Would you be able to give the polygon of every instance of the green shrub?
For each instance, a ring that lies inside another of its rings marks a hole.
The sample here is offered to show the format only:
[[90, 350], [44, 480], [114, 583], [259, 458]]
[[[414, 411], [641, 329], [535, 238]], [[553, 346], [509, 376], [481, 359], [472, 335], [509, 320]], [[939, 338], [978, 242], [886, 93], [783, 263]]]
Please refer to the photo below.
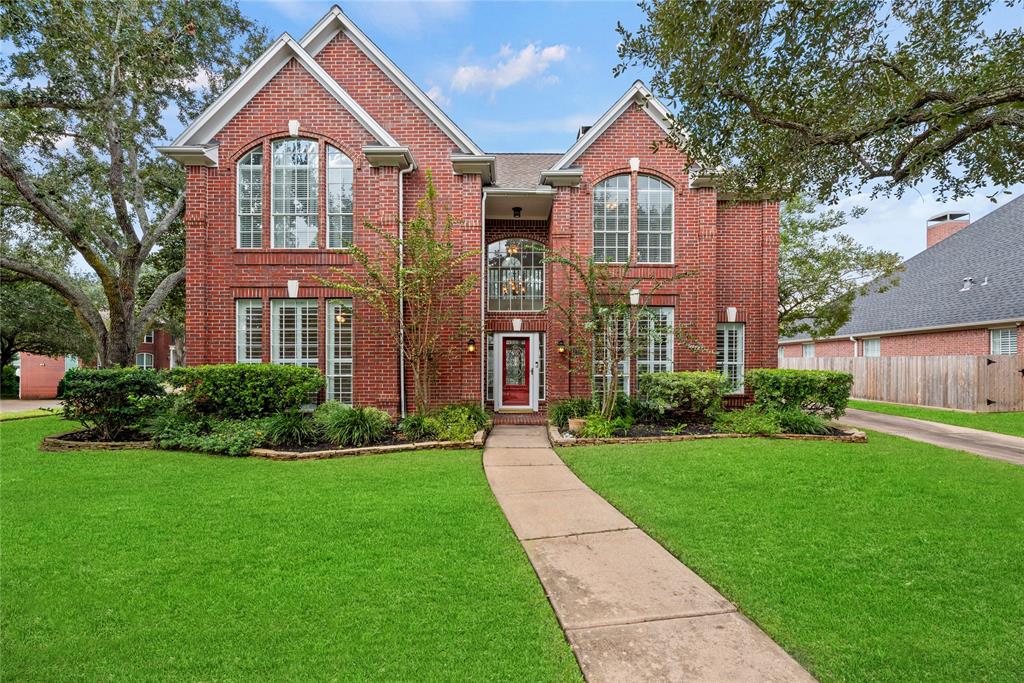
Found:
[[428, 426], [437, 430], [435, 438], [444, 441], [465, 441], [471, 439], [476, 432], [485, 426], [488, 418], [486, 412], [477, 404], [457, 404], [446, 406], [430, 416], [433, 420], [427, 419]]
[[712, 417], [721, 411], [722, 396], [730, 389], [730, 382], [719, 372], [656, 372], [639, 375], [639, 393], [657, 413], [678, 412], [697, 414]]
[[806, 413], [798, 408], [788, 408], [773, 414], [780, 425], [781, 432], [792, 434], [803, 434], [822, 435], [829, 434], [830, 430], [825, 419], [819, 415], [811, 413]]
[[620, 416], [610, 420], [597, 413], [594, 413], [586, 416], [586, 423], [579, 436], [583, 438], [609, 438], [616, 435], [625, 436], [634, 423], [633, 419], [628, 416]]
[[381, 410], [369, 406], [349, 409], [348, 411], [337, 411], [336, 415], [332, 418], [330, 428], [324, 432], [324, 437], [330, 442], [340, 447], [360, 447], [372, 445], [382, 441], [391, 433], [392, 421], [389, 414]]
[[128, 433], [140, 430], [147, 418], [156, 412], [160, 403], [154, 399], [166, 395], [160, 382], [161, 374], [153, 371], [139, 368], [121, 368], [99, 369], [78, 368], [70, 370], [65, 374], [63, 405], [63, 414], [66, 419], [80, 422], [93, 431], [99, 440], [110, 441]]
[[310, 396], [323, 387], [323, 377], [318, 369], [286, 365], [258, 364], [231, 364], [176, 368], [167, 375], [171, 384], [182, 389], [184, 394], [191, 400], [198, 413], [222, 418], [241, 419], [271, 416], [294, 410], [309, 402]]
[[296, 410], [292, 410], [266, 419], [266, 443], [274, 447], [301, 447], [316, 444], [320, 439], [320, 431], [310, 415]]
[[568, 419], [581, 418], [585, 417], [594, 411], [595, 406], [592, 398], [571, 398], [553, 402], [548, 409], [548, 417], [550, 421], [563, 431], [568, 429]]
[[626, 417], [631, 419], [634, 423], [649, 424], [658, 421], [664, 412], [660, 410], [660, 406], [642, 397], [632, 396], [620, 395], [616, 403], [615, 412], [615, 417]]
[[353, 409], [350, 405], [337, 401], [329, 401], [318, 406], [313, 415], [313, 420], [322, 437], [327, 441], [333, 444], [339, 444], [342, 438], [342, 434], [348, 419], [348, 415]]
[[751, 435], [767, 435], [780, 433], [781, 429], [776, 415], [764, 412], [755, 406], [749, 406], [741, 410], [720, 413], [715, 420], [714, 427], [716, 431], [724, 433], [731, 433]]
[[[8, 364], [3, 366], [0, 376], [0, 398], [18, 399], [19, 395], [19, 380], [15, 366]], [[60, 395], [58, 390], [58, 397]]]
[[409, 415], [401, 420], [398, 427], [399, 431], [408, 439], [414, 441], [436, 440], [436, 429], [440, 424], [426, 415], [416, 413]]
[[818, 413], [827, 417], [839, 417], [845, 413], [854, 377], [849, 373], [819, 370], [765, 369], [753, 369], [746, 372], [746, 384], [753, 389], [755, 403], [765, 411], [777, 412], [790, 408], [798, 408], [806, 412]]

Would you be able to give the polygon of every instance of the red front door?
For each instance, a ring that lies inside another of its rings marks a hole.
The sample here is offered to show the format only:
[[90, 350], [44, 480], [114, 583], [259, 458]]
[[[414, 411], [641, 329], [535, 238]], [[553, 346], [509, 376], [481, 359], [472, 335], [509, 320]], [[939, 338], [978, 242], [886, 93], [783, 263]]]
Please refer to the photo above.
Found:
[[529, 337], [502, 337], [502, 407], [530, 407], [530, 360]]

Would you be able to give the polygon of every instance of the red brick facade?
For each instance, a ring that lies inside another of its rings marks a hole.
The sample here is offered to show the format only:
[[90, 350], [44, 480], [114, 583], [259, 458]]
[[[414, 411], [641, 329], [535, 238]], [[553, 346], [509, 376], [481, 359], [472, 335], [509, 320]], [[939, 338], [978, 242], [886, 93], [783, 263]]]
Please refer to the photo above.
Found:
[[[873, 335], [867, 339], [879, 339], [879, 352], [881, 357], [904, 356], [986, 355], [991, 354], [991, 327], [957, 329], [882, 336]], [[814, 342], [815, 357], [845, 357], [864, 356], [864, 337], [858, 337], [856, 341], [856, 352], [854, 342], [849, 339], [827, 339]], [[798, 358], [802, 356], [802, 343], [798, 342], [780, 345], [785, 358]], [[1024, 324], [1017, 327], [1017, 339], [1024, 339]]]
[[[375, 144], [372, 134], [294, 58], [216, 132], [218, 164], [187, 167], [187, 363], [193, 365], [236, 361], [236, 299], [263, 300], [263, 363], [271, 360], [271, 300], [288, 298], [287, 281], [299, 280], [298, 299], [317, 299], [320, 369], [326, 368], [326, 301], [345, 296], [320, 280], [332, 278], [332, 269], [357, 269], [348, 253], [326, 250], [323, 163], [319, 180], [319, 250], [271, 249], [271, 142], [289, 136], [289, 120], [300, 121], [300, 137], [318, 141], [321, 160], [327, 144], [342, 150], [353, 161], [353, 241], [371, 253], [384, 253], [378, 238], [363, 226], [367, 221], [397, 235], [400, 205], [407, 220], [425, 191], [427, 170], [431, 172], [444, 210], [454, 216], [456, 246], [463, 250], [485, 250], [488, 243], [513, 236], [534, 239], [555, 251], [590, 255], [592, 186], [604, 178], [624, 173], [632, 176], [632, 242], [636, 245], [636, 172], [630, 172], [630, 158], [640, 159], [639, 173], [658, 176], [675, 189], [675, 264], [637, 267], [648, 288], [654, 280], [692, 270], [693, 276], [663, 288], [654, 304], [675, 307], [676, 323], [687, 323], [706, 353], [693, 353], [679, 339], [674, 352], [676, 369], [713, 369], [716, 323], [725, 320], [727, 306], [737, 308], [736, 320], [745, 324], [745, 367], [776, 365], [778, 205], [768, 202], [731, 202], [720, 199], [713, 188], [690, 189], [687, 159], [674, 149], [651, 150], [651, 143], [664, 139], [664, 132], [640, 106], [631, 106], [574, 162], [584, 173], [578, 187], [556, 187], [548, 221], [494, 218], [482, 216], [483, 176], [456, 174], [451, 157], [459, 146], [343, 31], [312, 57], [373, 119], [410, 152], [416, 167], [403, 177], [395, 167], [371, 167], [362, 147]], [[468, 353], [464, 333], [451, 329], [449, 354], [439, 360], [435, 403], [483, 400], [485, 333], [513, 330], [513, 318], [522, 320], [522, 331], [546, 333], [546, 399], [589, 392], [588, 374], [572, 379], [558, 359], [556, 343], [569, 332], [557, 329], [553, 313], [483, 313], [483, 290], [480, 285], [462, 301], [453, 301], [478, 348]], [[357, 299], [354, 309], [353, 401], [397, 412], [399, 400], [398, 351], [381, 321]], [[239, 249], [236, 245], [236, 162], [260, 145], [264, 151], [263, 198], [263, 249]], [[546, 292], [566, 286], [558, 269], [547, 266]], [[482, 258], [467, 260], [465, 271], [485, 278]], [[412, 383], [407, 374], [408, 406], [412, 399]]]

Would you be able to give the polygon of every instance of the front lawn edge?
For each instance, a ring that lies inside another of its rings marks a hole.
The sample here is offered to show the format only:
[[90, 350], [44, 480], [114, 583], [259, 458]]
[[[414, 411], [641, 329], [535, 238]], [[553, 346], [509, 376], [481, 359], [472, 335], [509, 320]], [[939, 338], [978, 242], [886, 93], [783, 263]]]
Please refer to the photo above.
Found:
[[549, 438], [553, 445], [563, 447], [611, 444], [638, 444], [656, 442], [688, 441], [706, 439], [751, 438], [766, 438], [796, 440], [859, 443], [867, 443], [867, 436], [865, 432], [854, 429], [847, 429], [843, 435], [776, 434], [764, 435], [754, 435], [731, 433], [669, 435], [640, 437], [580, 438], [566, 438], [561, 434], [556, 425], [549, 422], [548, 427]]

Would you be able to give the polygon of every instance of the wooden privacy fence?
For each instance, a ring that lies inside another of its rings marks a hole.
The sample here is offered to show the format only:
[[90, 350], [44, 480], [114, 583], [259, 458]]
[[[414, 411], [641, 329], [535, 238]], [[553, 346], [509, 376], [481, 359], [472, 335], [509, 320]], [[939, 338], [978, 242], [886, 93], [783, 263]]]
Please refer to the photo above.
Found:
[[778, 365], [783, 368], [832, 370], [850, 372], [854, 378], [852, 394], [855, 398], [984, 412], [1024, 411], [1024, 354], [987, 356], [927, 356], [781, 358]]

